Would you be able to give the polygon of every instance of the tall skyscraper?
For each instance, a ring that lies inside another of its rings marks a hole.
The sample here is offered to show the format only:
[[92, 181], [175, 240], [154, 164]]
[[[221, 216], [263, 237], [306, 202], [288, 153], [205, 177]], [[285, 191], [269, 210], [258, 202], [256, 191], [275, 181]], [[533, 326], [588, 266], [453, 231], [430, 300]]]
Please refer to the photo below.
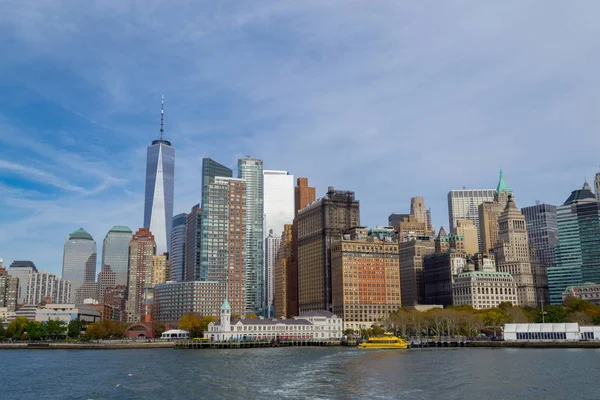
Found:
[[185, 278], [186, 254], [186, 243], [187, 225], [188, 213], [182, 213], [173, 217], [171, 239], [171, 251], [169, 255], [171, 263], [171, 272], [168, 280], [175, 281], [183, 281]]
[[360, 227], [359, 201], [355, 199], [354, 192], [335, 190], [334, 187], [329, 187], [327, 194], [323, 197], [307, 206], [298, 212], [298, 288], [299, 308], [300, 312], [331, 310], [332, 306], [331, 285], [331, 247], [334, 241], [339, 241], [342, 234], [354, 227]]
[[295, 195], [293, 174], [292, 176], [286, 171], [263, 170], [264, 180], [264, 217], [265, 233], [269, 233], [272, 229], [276, 236], [279, 236], [283, 230], [285, 224], [292, 224], [295, 213], [294, 208]]
[[596, 201], [600, 202], [600, 172], [599, 172], [595, 174], [594, 185], [595, 191], [595, 195]]
[[498, 240], [498, 219], [501, 213], [504, 211], [509, 195], [512, 195], [512, 191], [509, 187], [504, 178], [502, 169], [500, 172], [499, 180], [494, 197], [494, 201], [490, 202], [485, 202], [479, 205], [478, 209], [479, 215], [479, 235], [481, 242], [480, 251], [489, 254], [494, 247], [495, 247]]
[[504, 210], [500, 215], [498, 219], [498, 238], [497, 245], [494, 250], [498, 272], [506, 272], [511, 274], [514, 278], [517, 288], [517, 296], [519, 305], [533, 307], [538, 306], [534, 278], [534, 273], [531, 263], [531, 256], [529, 248], [529, 242], [525, 218], [517, 208], [511, 194], [509, 196]]
[[468, 220], [457, 220], [457, 226], [454, 233], [455, 235], [463, 238], [464, 244], [464, 250], [466, 254], [473, 255], [479, 252], [478, 241], [477, 230], [472, 221]]
[[32, 261], [15, 261], [11, 263], [7, 273], [11, 276], [17, 277], [19, 279], [17, 300], [17, 304], [25, 304], [27, 293], [28, 279], [29, 275], [33, 273], [37, 273], [38, 271], [35, 265]]
[[147, 228], [140, 228], [133, 236], [129, 244], [129, 268], [128, 291], [128, 297], [126, 307], [128, 322], [140, 322], [144, 313], [144, 290], [152, 287], [153, 258], [156, 254], [156, 243], [153, 235]]
[[275, 235], [272, 229], [271, 229], [265, 241], [265, 300], [264, 300], [266, 307], [265, 312], [265, 316], [272, 317], [274, 301], [274, 271], [281, 243], [281, 236]]
[[558, 242], [557, 206], [546, 204], [535, 204], [537, 205], [522, 208], [521, 211], [525, 217], [529, 240], [535, 252], [536, 258], [548, 267], [555, 266], [555, 248]]
[[161, 107], [161, 115], [160, 136], [158, 140], [153, 140], [151, 145], [147, 149], [146, 177], [145, 190], [144, 221], [144, 228], [148, 229], [152, 232], [156, 239], [158, 255], [169, 252], [171, 229], [173, 214], [174, 192], [175, 154], [175, 148], [171, 146], [171, 142], [164, 140], [163, 118], [164, 112], [164, 107]]
[[297, 216], [298, 211], [302, 209], [312, 202], [316, 201], [316, 188], [308, 186], [308, 178], [301, 177], [297, 179], [297, 183], [294, 189], [294, 203], [295, 205], [294, 216]]
[[586, 181], [582, 189], [573, 191], [563, 205], [557, 207], [558, 239], [558, 244], [555, 249], [555, 266], [548, 268], [548, 281], [550, 293], [550, 303], [559, 305], [562, 301], [562, 293], [570, 286], [579, 286], [585, 283], [600, 283], [600, 204], [596, 199]]
[[427, 213], [427, 209], [425, 207], [424, 198], [419, 196], [411, 198], [410, 214], [416, 217], [417, 221], [426, 224], [426, 227], [429, 231], [430, 229]]
[[91, 235], [82, 228], [81, 228], [71, 233], [70, 233], [64, 244], [63, 262], [62, 271], [62, 278], [71, 282], [72, 288], [72, 293], [75, 303], [79, 304], [88, 298], [97, 298], [95, 278], [96, 274], [97, 250], [96, 243]]
[[424, 304], [423, 267], [423, 262], [424, 256], [435, 253], [434, 242], [430, 236], [415, 238], [399, 243], [399, 255], [401, 294], [401, 302], [402, 306], [413, 306], [417, 304]]
[[[217, 162], [209, 158], [203, 158], [202, 163], [202, 186], [201, 221], [198, 221], [194, 215], [192, 218], [196, 223], [195, 228], [200, 222], [200, 237], [195, 242], [195, 246], [199, 239], [200, 248], [200, 268], [198, 269], [196, 265], [192, 266], [186, 265], [186, 270], [192, 270], [196, 271], [194, 279], [206, 279], [208, 268], [209, 247], [214, 249], [215, 242], [209, 237], [208, 233], [212, 228], [206, 224], [202, 225], [202, 220], [208, 219], [213, 217], [207, 215], [208, 210], [214, 208], [210, 206], [213, 201], [221, 203], [223, 199], [218, 199], [214, 200], [209, 197], [209, 186], [215, 181], [216, 177], [221, 177], [230, 178], [234, 176], [232, 170]], [[192, 223], [188, 216], [188, 225]], [[191, 254], [187, 248], [186, 254]], [[187, 236], [190, 237], [190, 232]], [[187, 278], [185, 280], [192, 280]], [[186, 264], [188, 263], [186, 258]]]
[[450, 231], [454, 231], [458, 220], [465, 219], [471, 220], [478, 230], [478, 243], [480, 250], [482, 247], [481, 238], [479, 232], [480, 222], [478, 209], [480, 204], [487, 201], [493, 202], [496, 191], [491, 189], [463, 189], [461, 190], [451, 190], [448, 194], [449, 222]]
[[274, 275], [273, 282], [274, 282], [273, 293], [274, 316], [277, 318], [282, 317], [290, 318], [296, 316], [288, 312], [288, 288], [289, 270], [292, 259], [292, 232], [293, 226], [290, 224], [286, 224], [282, 233], [280, 241], [280, 247], [277, 255], [277, 259], [273, 274]]
[[247, 204], [246, 209], [247, 220], [246, 229], [247, 252], [246, 279], [246, 287], [247, 309], [260, 313], [263, 307], [264, 279], [264, 181], [263, 161], [252, 157], [247, 157], [238, 160], [238, 178], [243, 179], [246, 183], [246, 200]]
[[19, 285], [19, 277], [9, 275], [4, 268], [0, 268], [0, 307], [6, 307], [8, 312], [12, 312], [16, 311], [18, 302], [17, 301]]
[[98, 280], [99, 295], [99, 300], [102, 302], [104, 298], [104, 293], [107, 288], [113, 288], [119, 285], [127, 285], [129, 256], [129, 242], [132, 237], [132, 232], [130, 228], [125, 226], [113, 226], [106, 235], [103, 242], [101, 269]]
[[191, 208], [190, 214], [187, 214], [186, 232], [185, 255], [185, 266], [184, 279], [187, 281], [192, 281], [206, 278], [206, 270], [203, 270], [202, 265], [202, 254], [201, 250], [202, 242], [202, 210], [198, 204]]

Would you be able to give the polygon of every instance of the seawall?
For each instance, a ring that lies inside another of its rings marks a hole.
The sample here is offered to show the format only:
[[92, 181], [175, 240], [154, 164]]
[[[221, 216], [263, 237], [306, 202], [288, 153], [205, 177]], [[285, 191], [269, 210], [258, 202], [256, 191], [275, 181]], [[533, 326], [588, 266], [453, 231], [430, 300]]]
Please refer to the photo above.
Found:
[[110, 343], [0, 343], [0, 350], [5, 349], [32, 349], [63, 350], [67, 349], [71, 350], [80, 349], [108, 350], [127, 349], [140, 349], [163, 348], [174, 348], [174, 342], [130, 342], [120, 343], [112, 342]]

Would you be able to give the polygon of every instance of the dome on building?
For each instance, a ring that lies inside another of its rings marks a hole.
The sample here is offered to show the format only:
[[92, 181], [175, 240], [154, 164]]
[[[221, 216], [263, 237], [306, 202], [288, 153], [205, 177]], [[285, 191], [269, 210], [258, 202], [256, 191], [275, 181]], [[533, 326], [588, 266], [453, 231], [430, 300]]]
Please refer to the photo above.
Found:
[[110, 230], [110, 232], [117, 232], [132, 233], [132, 231], [129, 227], [125, 226], [113, 226]]
[[502, 169], [500, 169], [499, 177], [499, 181], [497, 187], [497, 192], [499, 193], [503, 192], [512, 193], [512, 191], [509, 187], [504, 177]]
[[589, 185], [586, 181], [581, 189], [573, 191], [569, 197], [565, 202], [564, 205], [581, 202], [595, 202], [596, 200], [595, 195], [593, 194]]
[[93, 240], [93, 237], [86, 231], [82, 228], [79, 229], [69, 234], [69, 239], [80, 239]]

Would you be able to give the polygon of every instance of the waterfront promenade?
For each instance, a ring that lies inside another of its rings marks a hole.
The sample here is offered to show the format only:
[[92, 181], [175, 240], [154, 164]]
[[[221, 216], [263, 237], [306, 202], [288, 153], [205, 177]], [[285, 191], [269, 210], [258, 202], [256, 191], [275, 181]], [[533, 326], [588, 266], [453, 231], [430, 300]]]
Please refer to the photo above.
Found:
[[0, 350], [5, 349], [31, 349], [64, 350], [66, 349], [73, 350], [77, 349], [86, 350], [94, 349], [99, 350], [112, 350], [135, 349], [174, 348], [174, 342], [155, 342], [133, 341], [103, 341], [101, 342], [79, 342], [75, 343], [63, 342], [40, 342], [42, 343], [30, 342], [0, 343]]

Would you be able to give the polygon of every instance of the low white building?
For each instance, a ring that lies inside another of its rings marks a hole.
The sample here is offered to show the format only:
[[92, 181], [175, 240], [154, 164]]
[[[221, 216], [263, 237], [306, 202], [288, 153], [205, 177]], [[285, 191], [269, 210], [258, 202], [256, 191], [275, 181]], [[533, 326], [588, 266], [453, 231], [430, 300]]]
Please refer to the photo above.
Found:
[[78, 319], [89, 322], [101, 321], [101, 313], [92, 305], [59, 304], [48, 304], [36, 309], [35, 320], [39, 322], [45, 322], [51, 319], [54, 320], [59, 320], [68, 323], [72, 320]]
[[171, 340], [188, 339], [189, 337], [189, 332], [184, 330], [174, 329], [166, 331], [161, 334], [161, 339]]
[[501, 302], [509, 302], [514, 305], [518, 305], [517, 290], [517, 286], [512, 275], [506, 272], [486, 271], [470, 271], [468, 272], [463, 272], [455, 276], [452, 284], [453, 296], [453, 303], [455, 306], [464, 305], [469, 305], [476, 309], [481, 309], [497, 307]]
[[591, 340], [600, 340], [600, 326], [581, 326], [577, 323], [546, 323], [542, 324], [506, 324], [504, 327], [504, 341], [568, 341]]
[[330, 312], [310, 312], [291, 319], [231, 319], [231, 309], [226, 299], [221, 308], [220, 320], [209, 324], [207, 329], [204, 333], [204, 337], [216, 341], [239, 340], [268, 340], [291, 339], [306, 339], [325, 340], [333, 338], [338, 339], [343, 336], [343, 326], [342, 319]]

